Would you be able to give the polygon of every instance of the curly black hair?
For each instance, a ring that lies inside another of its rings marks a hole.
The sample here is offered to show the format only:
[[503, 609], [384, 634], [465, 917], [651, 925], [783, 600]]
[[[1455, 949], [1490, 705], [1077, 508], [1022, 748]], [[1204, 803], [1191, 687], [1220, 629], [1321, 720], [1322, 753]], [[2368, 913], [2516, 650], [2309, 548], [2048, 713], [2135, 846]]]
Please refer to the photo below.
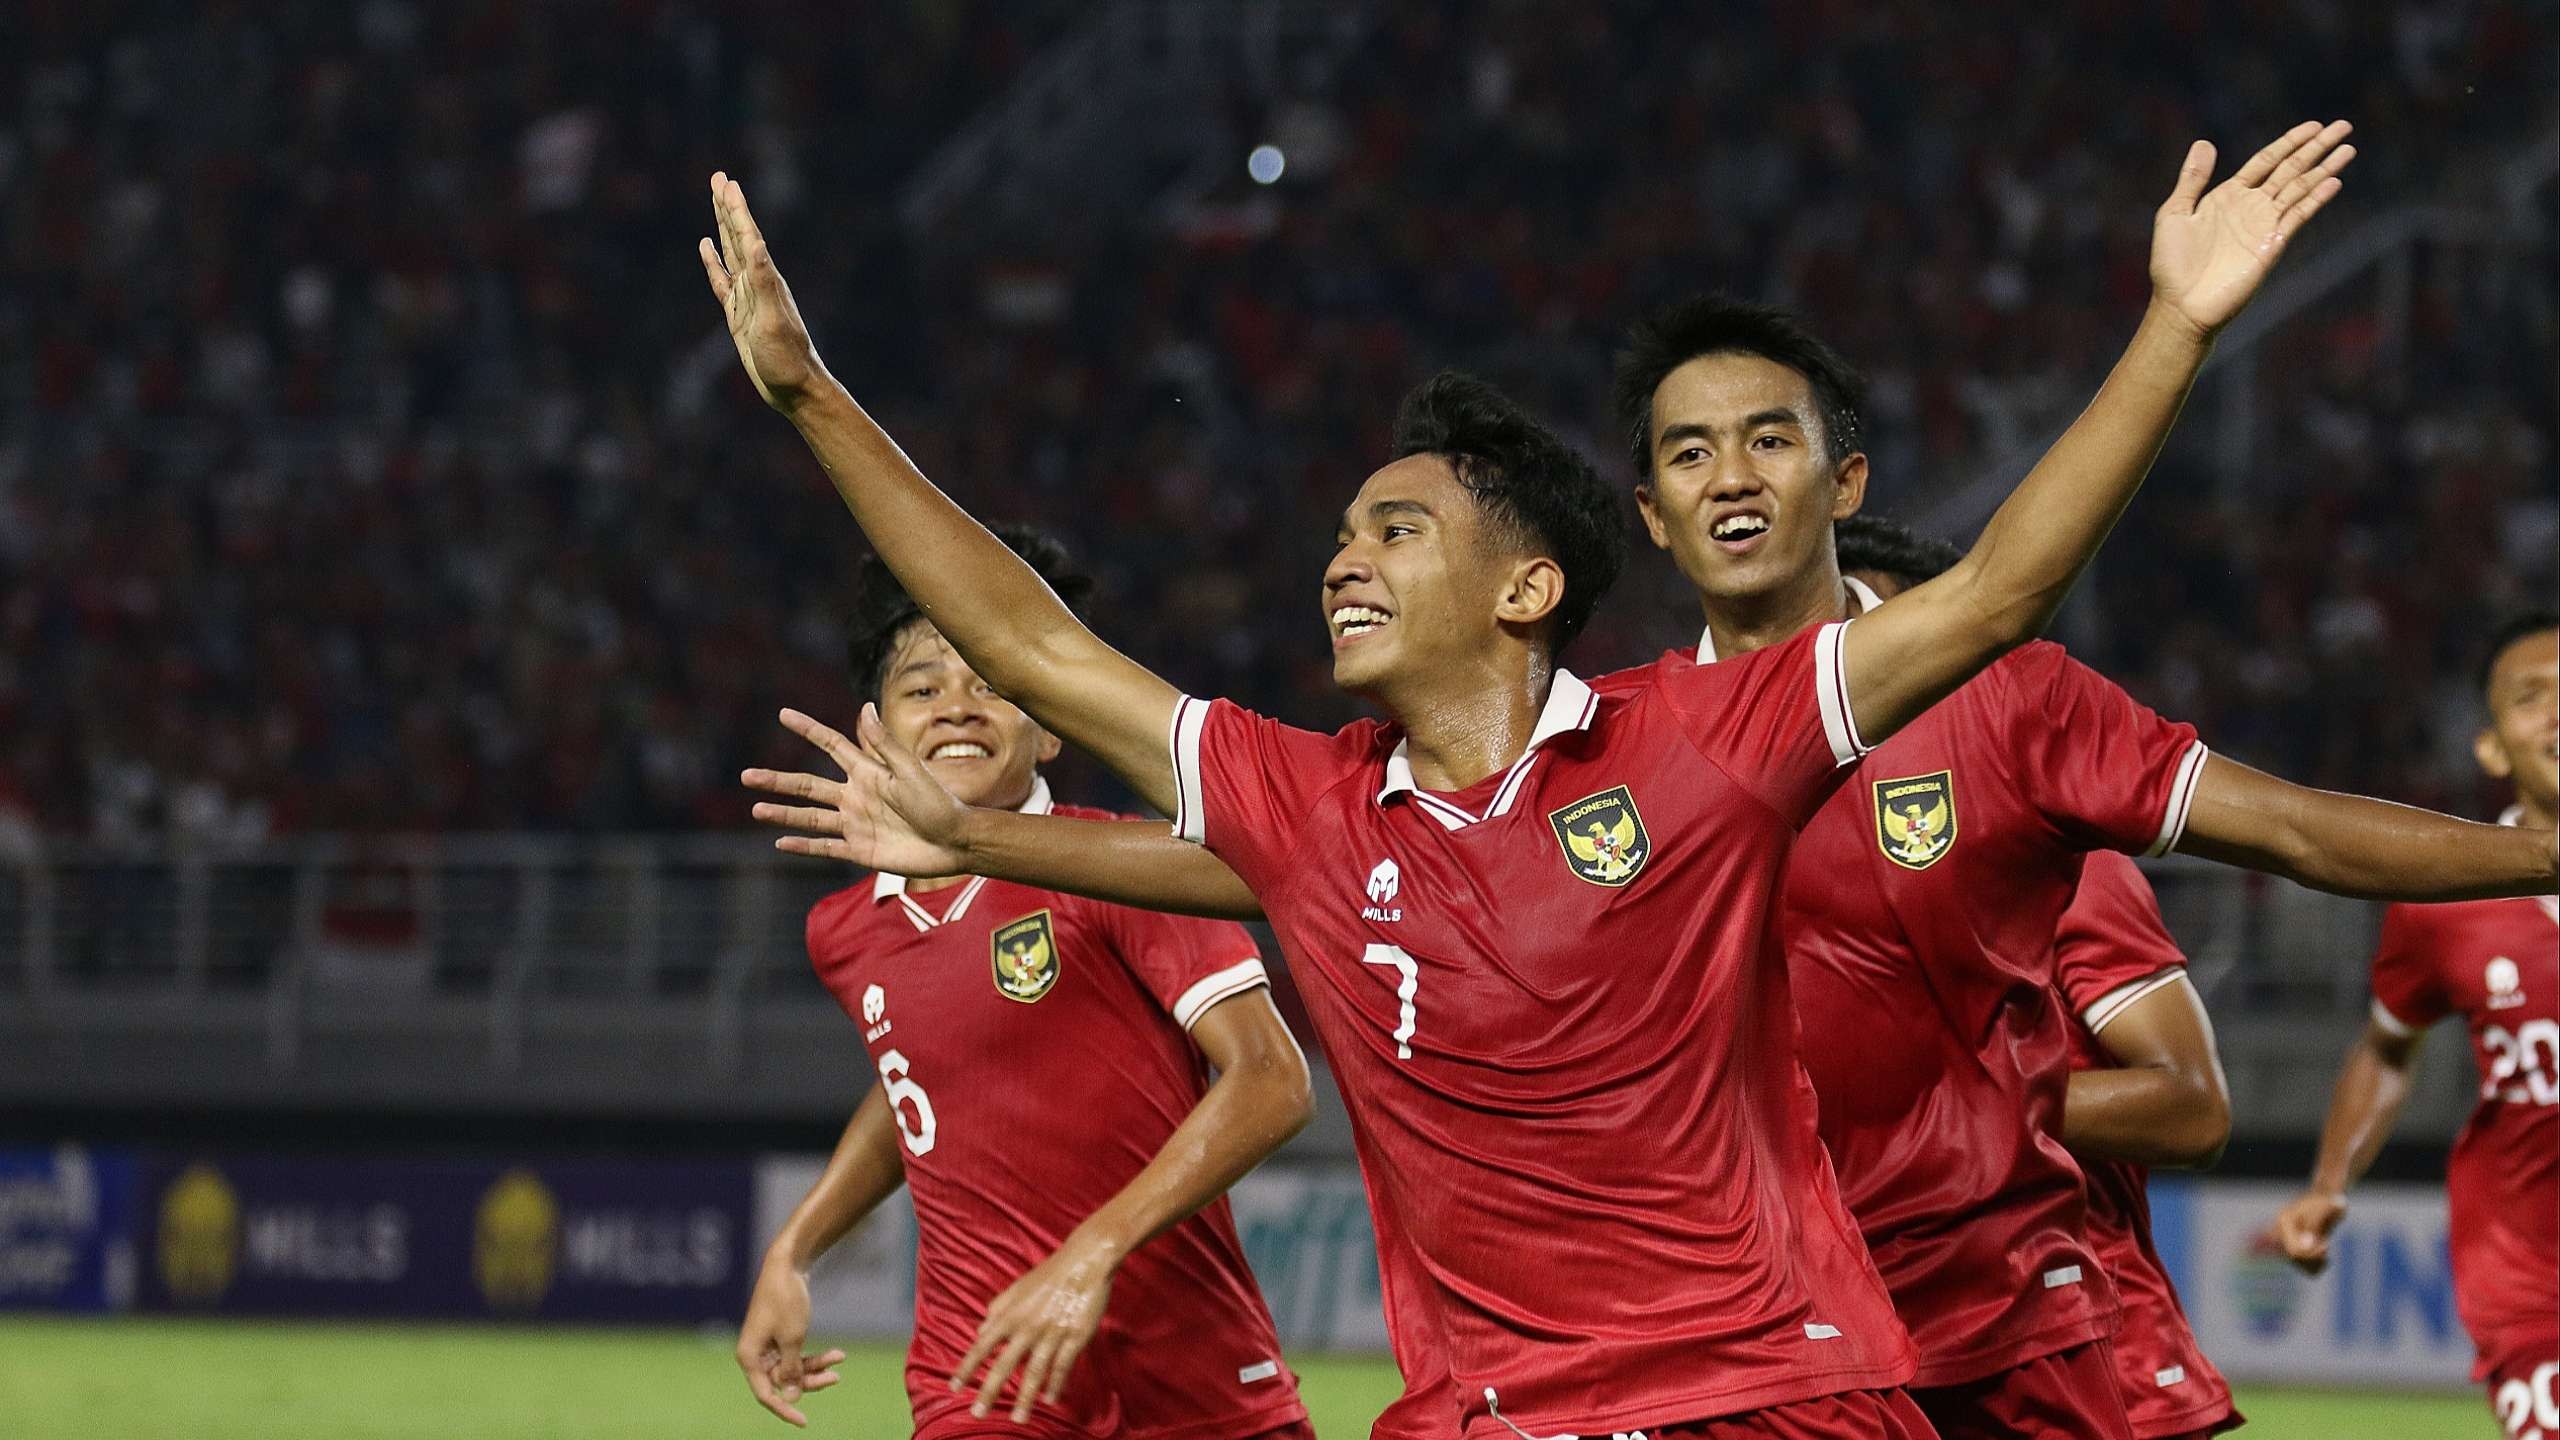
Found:
[[[878, 698], [899, 634], [924, 613], [885, 563], [876, 554], [865, 558], [858, 577], [854, 626], [848, 649], [849, 675], [862, 694]], [[995, 527], [994, 534], [1040, 575], [1066, 606], [1081, 619], [1087, 618], [1096, 585], [1091, 577], [1075, 569], [1064, 546], [1045, 533], [1023, 524]]]
[[1627, 331], [1615, 368], [1614, 405], [1638, 479], [1650, 481], [1653, 471], [1651, 422], [1653, 398], [1662, 381], [1681, 366], [1700, 357], [1728, 353], [1754, 354], [1798, 372], [1807, 380], [1820, 416], [1826, 453], [1836, 465], [1862, 449], [1865, 384], [1858, 371], [1786, 309], [1714, 295], [1696, 296], [1668, 305], [1636, 321]]
[[1924, 536], [1889, 518], [1860, 513], [1834, 523], [1838, 568], [1844, 573], [1858, 571], [1876, 572], [1892, 576], [1905, 588], [1933, 579], [1963, 559], [1965, 552], [1954, 544], [1932, 536]]
[[1445, 370], [1408, 393], [1400, 407], [1392, 437], [1392, 459], [1432, 453], [1450, 461], [1462, 486], [1521, 549], [1553, 559], [1565, 577], [1564, 593], [1552, 614], [1553, 654], [1561, 654], [1582, 630], [1623, 569], [1628, 547], [1627, 528], [1615, 493], [1581, 454], [1493, 385], [1469, 374]]

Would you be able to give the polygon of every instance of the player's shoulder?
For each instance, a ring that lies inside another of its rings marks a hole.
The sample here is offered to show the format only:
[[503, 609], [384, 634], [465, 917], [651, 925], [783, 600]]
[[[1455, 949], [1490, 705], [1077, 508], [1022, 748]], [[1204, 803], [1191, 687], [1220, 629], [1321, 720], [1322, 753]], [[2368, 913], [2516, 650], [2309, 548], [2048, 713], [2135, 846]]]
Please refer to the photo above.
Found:
[[2398, 902], [2386, 907], [2383, 919], [2385, 937], [2395, 937], [2402, 942], [2420, 944], [2453, 942], [2484, 929], [2501, 926], [2524, 914], [2536, 902], [2529, 899], [2487, 899], [2430, 903]]
[[805, 919], [804, 932], [812, 963], [821, 963], [839, 956], [859, 938], [875, 913], [877, 875], [866, 874], [857, 882], [827, 894], [812, 906]]
[[1053, 802], [1050, 813], [1055, 816], [1075, 819], [1109, 821], [1138, 821], [1158, 818], [1130, 812], [1125, 812], [1067, 802]]

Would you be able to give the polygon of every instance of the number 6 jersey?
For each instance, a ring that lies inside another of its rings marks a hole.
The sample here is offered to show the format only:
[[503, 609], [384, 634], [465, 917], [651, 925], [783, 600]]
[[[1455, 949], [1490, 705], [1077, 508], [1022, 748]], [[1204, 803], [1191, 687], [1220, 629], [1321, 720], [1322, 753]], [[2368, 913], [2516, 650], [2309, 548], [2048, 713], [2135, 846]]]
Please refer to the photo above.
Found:
[[1439, 1318], [1465, 1435], [1612, 1434], [1903, 1383], [1912, 1352], [1843, 1204], [1818, 1138], [1776, 926], [1791, 840], [1859, 750], [1840, 682], [1838, 624], [1716, 667], [1661, 667], [1650, 685], [1607, 695], [1560, 671], [1522, 759], [1462, 792], [1419, 790], [1396, 731], [1365, 720], [1331, 736], [1289, 728], [1224, 702], [1183, 701], [1172, 728], [1179, 833], [1215, 851], [1254, 889], [1279, 933], [1357, 1130], [1383, 1247], [1403, 1247], [1400, 1271]]
[[2391, 1033], [2409, 1035], [2449, 1015], [2463, 1015], [2473, 1046], [2481, 1088], [2476, 1106], [2456, 1142], [2446, 1177], [2457, 1307], [2478, 1353], [2475, 1380], [2521, 1351], [2548, 1360], [2560, 1340], [2560, 903], [2541, 897], [2390, 907], [2373, 967], [2374, 1022]]
[[[918, 893], [889, 875], [829, 895], [808, 916], [807, 947], [817, 974], [860, 1028], [897, 1120], [917, 1223], [916, 1318], [905, 1375], [919, 1435], [952, 1423], [979, 1434], [994, 1422], [965, 1423], [973, 1391], [955, 1396], [946, 1387], [992, 1301], [1139, 1174], [1206, 1092], [1211, 1075], [1187, 1028], [1216, 1003], [1266, 983], [1251, 937], [1238, 925], [1146, 912], [984, 878]], [[1055, 1406], [1037, 1404], [1029, 1434], [1227, 1440], [1304, 1419], [1268, 1310], [1245, 1262], [1227, 1199], [1222, 1197], [1130, 1254], [1115, 1278], [1104, 1322]], [[1026, 809], [1050, 809], [1044, 781]], [[1060, 807], [1058, 813], [1108, 819], [1102, 812]]]

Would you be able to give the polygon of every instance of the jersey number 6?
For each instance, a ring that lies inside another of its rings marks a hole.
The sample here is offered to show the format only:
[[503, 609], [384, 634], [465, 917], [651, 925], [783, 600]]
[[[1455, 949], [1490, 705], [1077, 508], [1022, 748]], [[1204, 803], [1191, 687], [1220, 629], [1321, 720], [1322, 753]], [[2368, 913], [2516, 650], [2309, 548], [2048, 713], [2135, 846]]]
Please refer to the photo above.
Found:
[[[887, 1097], [911, 1155], [922, 1156], [933, 1150], [936, 1136], [936, 1119], [930, 1099], [921, 1085], [909, 1078], [909, 1062], [900, 1051], [893, 1049], [883, 1053], [877, 1062]], [[913, 1113], [912, 1124], [909, 1118], [909, 1106]]]

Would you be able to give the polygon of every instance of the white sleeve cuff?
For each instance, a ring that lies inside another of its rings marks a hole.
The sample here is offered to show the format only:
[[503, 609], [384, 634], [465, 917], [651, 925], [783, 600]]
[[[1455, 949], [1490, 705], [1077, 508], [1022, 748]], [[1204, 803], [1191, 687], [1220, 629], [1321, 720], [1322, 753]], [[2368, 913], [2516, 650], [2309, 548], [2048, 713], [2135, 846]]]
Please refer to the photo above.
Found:
[[2376, 998], [2372, 1003], [2370, 1012], [2372, 1023], [2378, 1028], [2397, 1039], [2406, 1039], [2418, 1033], [2419, 1028], [2402, 1020], [2387, 1009], [2380, 999]]
[[1259, 958], [1249, 958], [1203, 978], [1186, 990], [1173, 1006], [1172, 1013], [1178, 1024], [1188, 1031], [1201, 1015], [1219, 1002], [1268, 983], [1265, 968]]
[[1816, 688], [1825, 734], [1837, 764], [1847, 765], [1869, 752], [1870, 747], [1864, 744], [1858, 734], [1847, 691], [1842, 656], [1843, 637], [1849, 622], [1827, 623], [1818, 634], [1814, 647]]
[[1174, 835], [1196, 844], [1205, 844], [1201, 755], [1202, 737], [1209, 704], [1186, 695], [1179, 699], [1170, 729], [1169, 742], [1171, 762], [1176, 782], [1176, 804], [1171, 823]]
[[2100, 1032], [2111, 1022], [2136, 1003], [2161, 989], [2185, 980], [2186, 972], [2183, 966], [2172, 966], [2153, 975], [2119, 986], [2085, 1008], [2082, 1013], [2083, 1022], [2093, 1034]]
[[2186, 827], [2196, 791], [2209, 754], [2209, 748], [2200, 740], [2193, 743], [2180, 762], [2164, 812], [2160, 829], [2151, 847], [2144, 852], [2146, 858], [2166, 855], [2178, 844]]

